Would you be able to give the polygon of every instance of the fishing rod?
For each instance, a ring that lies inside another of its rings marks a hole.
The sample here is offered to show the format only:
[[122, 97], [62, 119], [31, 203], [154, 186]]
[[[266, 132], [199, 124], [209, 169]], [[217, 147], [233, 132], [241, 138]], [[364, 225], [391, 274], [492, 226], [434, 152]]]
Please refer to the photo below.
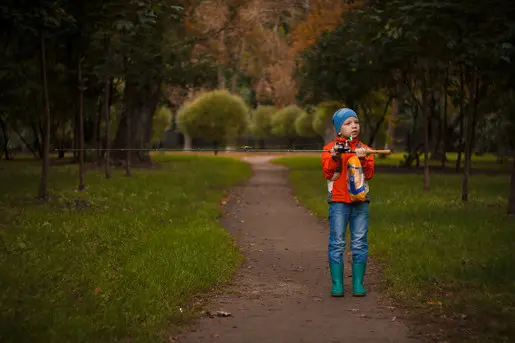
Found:
[[[229, 149], [230, 150], [207, 148], [192, 148], [188, 149], [180, 148], [118, 148], [111, 148], [107, 149], [97, 148], [71, 149], [54, 149], [55, 152], [62, 151], [67, 151], [71, 152], [78, 151], [119, 151], [123, 152], [130, 151], [155, 152], [183, 152], [187, 153], [192, 152], [210, 152], [233, 153], [268, 153], [273, 152], [296, 153], [314, 153], [331, 152], [331, 150], [325, 149], [293, 149], [285, 148], [281, 149], [259, 148], [255, 148], [246, 146], [244, 147]], [[387, 149], [383, 150], [369, 149], [365, 149], [366, 154], [377, 154], [386, 155], [391, 154], [391, 150]], [[349, 147], [344, 146], [342, 147], [335, 147], [335, 151], [342, 153], [355, 153], [355, 150], [350, 149]]]

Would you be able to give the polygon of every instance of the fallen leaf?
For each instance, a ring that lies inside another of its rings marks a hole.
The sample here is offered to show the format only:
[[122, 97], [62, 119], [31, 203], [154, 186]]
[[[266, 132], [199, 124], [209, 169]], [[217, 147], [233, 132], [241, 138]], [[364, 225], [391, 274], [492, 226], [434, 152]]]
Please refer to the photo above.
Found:
[[228, 317], [232, 316], [232, 314], [228, 312], [222, 311], [216, 311], [215, 314], [216, 316], [221, 317]]
[[433, 305], [442, 305], [442, 302], [440, 301], [432, 302], [434, 301], [429, 301], [427, 302], [426, 303], [426, 304]]

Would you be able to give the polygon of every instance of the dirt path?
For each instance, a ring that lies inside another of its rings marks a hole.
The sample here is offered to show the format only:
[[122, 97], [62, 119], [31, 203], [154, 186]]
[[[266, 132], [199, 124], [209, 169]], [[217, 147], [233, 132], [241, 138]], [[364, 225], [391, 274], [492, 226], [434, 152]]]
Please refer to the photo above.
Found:
[[420, 340], [410, 337], [409, 329], [400, 321], [402, 312], [388, 305], [387, 299], [380, 299], [378, 277], [373, 261], [369, 266], [365, 281], [368, 297], [354, 299], [351, 294], [350, 255], [346, 254], [345, 298], [333, 298], [329, 296], [330, 284], [327, 262], [327, 239], [328, 227], [295, 202], [287, 180], [287, 169], [267, 162], [271, 157], [246, 157], [252, 165], [255, 174], [247, 184], [232, 189], [227, 206], [227, 215], [221, 220], [242, 249], [247, 259], [237, 274], [233, 284], [223, 295], [212, 299], [208, 306], [209, 312], [224, 311], [231, 313], [231, 317], [201, 317], [176, 338], [177, 342], [271, 343], [378, 342], [415, 343]]

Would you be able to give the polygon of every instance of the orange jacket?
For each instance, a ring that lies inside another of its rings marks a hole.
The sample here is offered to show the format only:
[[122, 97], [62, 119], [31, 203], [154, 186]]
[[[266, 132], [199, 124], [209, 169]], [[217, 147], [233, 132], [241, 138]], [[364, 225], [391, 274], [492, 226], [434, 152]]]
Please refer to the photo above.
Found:
[[[341, 154], [341, 160], [333, 160], [330, 152], [323, 152], [321, 158], [322, 169], [324, 177], [327, 181], [328, 191], [328, 202], [339, 202], [350, 203], [352, 202], [347, 188], [347, 169], [346, 167], [348, 159], [355, 154], [351, 153]], [[370, 154], [365, 158], [360, 160], [366, 180], [370, 180], [374, 174], [374, 155]], [[348, 144], [351, 148], [353, 150], [359, 147], [370, 148], [360, 141], [356, 140], [348, 141]], [[330, 150], [337, 141], [333, 141], [324, 146], [324, 150]], [[338, 168], [341, 164], [342, 168]]]

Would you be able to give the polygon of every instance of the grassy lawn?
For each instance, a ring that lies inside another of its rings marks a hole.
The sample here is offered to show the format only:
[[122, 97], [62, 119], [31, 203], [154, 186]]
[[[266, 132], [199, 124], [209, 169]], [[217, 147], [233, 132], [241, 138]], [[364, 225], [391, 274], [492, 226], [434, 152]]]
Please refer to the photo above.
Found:
[[[472, 161], [472, 169], [495, 169], [497, 170], [502, 169], [509, 169], [511, 165], [510, 159], [502, 164], [496, 162], [496, 156], [492, 154], [484, 154], [480, 156], [473, 154]], [[376, 162], [378, 165], [397, 166], [404, 160], [404, 153], [400, 152], [395, 152], [390, 155], [386, 156], [386, 158], [376, 158]], [[456, 166], [458, 155], [457, 153], [447, 153], [446, 158], [445, 167], [449, 169], [454, 170]], [[429, 159], [429, 166], [441, 167], [441, 160], [433, 160]], [[423, 167], [424, 163], [424, 154], [420, 158], [420, 167]], [[464, 155], [461, 156], [460, 166], [464, 167]], [[415, 161], [412, 166], [415, 167]]]
[[[461, 175], [431, 175], [431, 190], [427, 192], [422, 191], [423, 175], [401, 175], [377, 173], [370, 183], [372, 200], [369, 237], [371, 254], [383, 264], [389, 294], [414, 309], [414, 316], [425, 321], [433, 320], [445, 327], [449, 336], [459, 341], [463, 339], [468, 342], [513, 342], [515, 338], [515, 267], [514, 242], [515, 218], [506, 217], [509, 178], [508, 174], [499, 177], [475, 176], [471, 178], [469, 203], [461, 203]], [[317, 157], [288, 157], [274, 160], [291, 168], [290, 179], [298, 199], [319, 217], [327, 217], [326, 184], [321, 174], [320, 161]]]
[[163, 164], [153, 169], [134, 169], [132, 178], [125, 177], [122, 171], [114, 171], [112, 179], [106, 181], [101, 171], [86, 172], [86, 192], [77, 193], [77, 166], [52, 167], [49, 183], [52, 199], [47, 205], [32, 200], [37, 191], [40, 163], [30, 161], [0, 162], [0, 342], [129, 342], [149, 342], [168, 341], [164, 333], [173, 323], [179, 323], [192, 315], [191, 298], [230, 280], [242, 257], [233, 244], [230, 236], [217, 221], [220, 211], [218, 204], [226, 188], [249, 177], [251, 173], [249, 166], [233, 159], [189, 156], [155, 156]]

